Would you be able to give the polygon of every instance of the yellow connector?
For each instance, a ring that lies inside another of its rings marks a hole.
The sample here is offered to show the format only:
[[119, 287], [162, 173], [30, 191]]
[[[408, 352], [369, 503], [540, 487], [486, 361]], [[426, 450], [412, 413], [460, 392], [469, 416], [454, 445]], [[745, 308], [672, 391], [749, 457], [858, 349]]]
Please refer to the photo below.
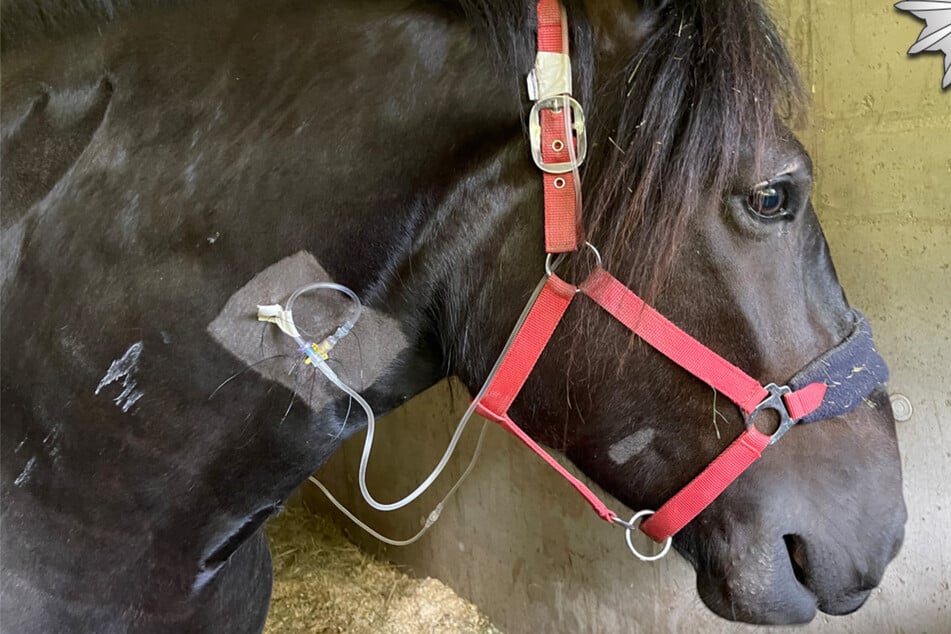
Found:
[[[323, 342], [320, 344], [316, 344], [312, 343], [311, 346], [312, 348], [322, 359], [327, 360], [330, 358], [328, 353], [332, 346], [328, 346]], [[309, 357], [305, 359], [305, 364], [309, 365], [312, 363]]]

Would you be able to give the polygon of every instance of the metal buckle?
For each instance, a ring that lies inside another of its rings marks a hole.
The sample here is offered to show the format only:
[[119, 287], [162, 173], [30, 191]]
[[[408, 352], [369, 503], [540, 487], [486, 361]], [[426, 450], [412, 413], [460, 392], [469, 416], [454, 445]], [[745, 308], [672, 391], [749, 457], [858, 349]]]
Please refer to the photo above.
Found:
[[[531, 111], [528, 122], [530, 142], [533, 160], [540, 169], [550, 174], [561, 174], [570, 172], [582, 164], [585, 159], [587, 151], [587, 143], [584, 114], [582, 106], [569, 95], [558, 95], [543, 98], [535, 102]], [[574, 164], [570, 161], [558, 163], [546, 163], [542, 157], [541, 140], [541, 126], [540, 117], [542, 108], [558, 112], [565, 107], [571, 108], [571, 125], [577, 144]]]
[[767, 409], [777, 412], [780, 418], [780, 422], [775, 432], [770, 435], [769, 445], [771, 445], [778, 441], [797, 421], [792, 418], [785, 403], [783, 396], [792, 392], [791, 388], [787, 386], [778, 386], [773, 383], [763, 386], [770, 394], [750, 412], [745, 421], [747, 428], [753, 426], [753, 420], [757, 414]]

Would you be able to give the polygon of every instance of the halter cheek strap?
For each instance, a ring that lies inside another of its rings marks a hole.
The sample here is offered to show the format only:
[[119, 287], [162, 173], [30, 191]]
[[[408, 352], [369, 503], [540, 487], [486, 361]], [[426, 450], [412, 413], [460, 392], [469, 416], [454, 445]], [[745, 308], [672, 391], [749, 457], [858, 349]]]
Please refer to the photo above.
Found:
[[583, 109], [571, 96], [572, 90], [571, 64], [569, 55], [567, 22], [563, 8], [558, 0], [541, 0], [537, 6], [538, 31], [536, 62], [528, 77], [528, 90], [531, 100], [535, 102], [529, 117], [529, 131], [533, 159], [543, 174], [546, 253], [562, 253], [576, 250], [580, 240], [579, 214], [580, 198], [573, 171], [585, 159], [587, 144]]
[[580, 493], [602, 519], [612, 521], [616, 516], [586, 485], [571, 474], [547, 452], [524, 432], [508, 415], [508, 410], [524, 384], [568, 307], [577, 294], [577, 288], [554, 275], [550, 275], [522, 325], [493, 379], [486, 388], [484, 395], [477, 405], [476, 413], [498, 423], [531, 449], [564, 478]]

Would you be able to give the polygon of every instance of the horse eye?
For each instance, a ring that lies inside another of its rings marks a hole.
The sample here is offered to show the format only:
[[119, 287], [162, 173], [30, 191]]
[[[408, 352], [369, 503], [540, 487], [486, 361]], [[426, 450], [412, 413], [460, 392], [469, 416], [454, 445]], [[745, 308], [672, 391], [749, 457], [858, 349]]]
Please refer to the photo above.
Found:
[[787, 203], [787, 193], [785, 188], [781, 185], [766, 185], [755, 190], [750, 194], [747, 202], [749, 210], [755, 215], [767, 219], [774, 219], [788, 214]]

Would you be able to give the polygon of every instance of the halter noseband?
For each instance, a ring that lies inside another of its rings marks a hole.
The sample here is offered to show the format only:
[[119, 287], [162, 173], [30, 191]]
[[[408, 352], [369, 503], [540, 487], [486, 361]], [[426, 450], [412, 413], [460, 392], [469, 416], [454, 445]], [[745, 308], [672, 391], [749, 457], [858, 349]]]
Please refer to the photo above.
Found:
[[[577, 250], [579, 239], [580, 184], [576, 174], [587, 150], [582, 106], [571, 97], [571, 71], [565, 13], [558, 0], [538, 1], [538, 51], [535, 67], [528, 77], [530, 98], [535, 102], [530, 115], [529, 130], [533, 158], [543, 173], [545, 206], [546, 280], [531, 301], [531, 307], [476, 407], [477, 413], [502, 425], [562, 475], [585, 498], [601, 518], [625, 528], [628, 545], [637, 557], [648, 561], [662, 557], [669, 549], [673, 535], [698, 515], [793, 425], [839, 416], [853, 410], [877, 386], [888, 379], [888, 369], [874, 346], [868, 322], [860, 312], [853, 310], [854, 328], [845, 340], [803, 368], [785, 385], [763, 385], [686, 333], [646, 303], [601, 266], [600, 256], [592, 245], [585, 243], [596, 256], [597, 266], [579, 287], [566, 282], [553, 273], [550, 256]], [[654, 512], [644, 509], [626, 522], [606, 506], [586, 485], [572, 475], [513, 422], [507, 413], [572, 300], [583, 292], [648, 344], [737, 405], [745, 415], [746, 429], [688, 484]], [[659, 555], [647, 556], [634, 549], [630, 533], [635, 527], [665, 547]], [[780, 424], [771, 435], [758, 430], [752, 420], [765, 409], [776, 412]]]

